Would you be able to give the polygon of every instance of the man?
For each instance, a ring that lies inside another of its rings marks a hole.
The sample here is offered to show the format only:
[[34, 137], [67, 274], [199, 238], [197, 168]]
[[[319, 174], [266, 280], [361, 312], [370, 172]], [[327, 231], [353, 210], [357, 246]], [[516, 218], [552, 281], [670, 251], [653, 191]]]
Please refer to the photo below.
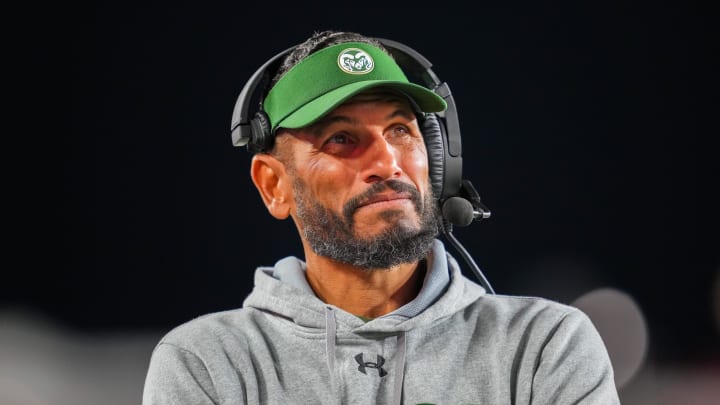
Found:
[[409, 82], [379, 42], [358, 34], [326, 31], [314, 35], [288, 55], [263, 99], [263, 113], [253, 136], [266, 136], [251, 163], [251, 177], [272, 217], [294, 219], [304, 250], [304, 261], [290, 256], [255, 271], [255, 288], [239, 309], [202, 316], [172, 330], [153, 351], [144, 391], [145, 404], [618, 404], [612, 369], [603, 342], [588, 318], [577, 309], [542, 299], [493, 295], [461, 274], [460, 267], [436, 237], [442, 224], [428, 166], [429, 158], [422, 130], [424, 114], [445, 110], [446, 102], [434, 92]]

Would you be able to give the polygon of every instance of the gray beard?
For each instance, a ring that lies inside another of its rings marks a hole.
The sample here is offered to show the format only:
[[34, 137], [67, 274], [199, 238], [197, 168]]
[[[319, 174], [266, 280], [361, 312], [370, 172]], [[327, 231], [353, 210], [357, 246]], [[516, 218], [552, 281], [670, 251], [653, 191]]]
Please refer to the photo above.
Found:
[[[314, 252], [319, 255], [366, 270], [379, 269], [386, 269], [402, 263], [411, 263], [425, 258], [438, 232], [438, 210], [434, 198], [430, 192], [423, 201], [417, 189], [403, 182], [392, 180], [374, 184], [365, 192], [345, 204], [342, 215], [334, 213], [312, 199], [305, 184], [297, 178], [293, 182], [297, 203], [297, 216], [303, 226], [305, 238]], [[407, 192], [411, 194], [411, 200], [420, 219], [419, 229], [405, 224], [397, 211], [389, 211], [382, 214], [382, 218], [388, 222], [395, 220], [396, 224], [378, 235], [368, 239], [364, 239], [355, 235], [353, 214], [362, 200], [387, 189], [391, 189], [397, 192]]]

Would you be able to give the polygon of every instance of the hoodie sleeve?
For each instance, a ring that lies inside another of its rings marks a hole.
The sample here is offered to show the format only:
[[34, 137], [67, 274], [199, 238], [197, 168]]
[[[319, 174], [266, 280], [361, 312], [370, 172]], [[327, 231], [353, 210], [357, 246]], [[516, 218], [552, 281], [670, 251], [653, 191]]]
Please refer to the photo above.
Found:
[[167, 343], [160, 343], [153, 352], [145, 381], [142, 405], [164, 405], [168, 404], [179, 405], [187, 404], [198, 405], [214, 405], [219, 403], [211, 378], [203, 362], [191, 352]]
[[587, 315], [575, 308], [559, 321], [543, 346], [533, 381], [532, 393], [532, 404], [551, 404], [555, 405], [570, 404], [600, 404], [607, 405], [620, 403], [614, 380], [614, 374], [608, 354], [601, 337]]

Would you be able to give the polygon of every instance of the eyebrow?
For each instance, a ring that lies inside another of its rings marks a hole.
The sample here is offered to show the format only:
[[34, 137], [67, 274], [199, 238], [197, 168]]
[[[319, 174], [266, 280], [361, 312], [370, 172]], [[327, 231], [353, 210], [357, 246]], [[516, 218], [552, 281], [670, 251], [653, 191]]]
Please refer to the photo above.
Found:
[[[359, 125], [359, 121], [349, 117], [341, 115], [337, 115], [323, 118], [311, 126], [310, 131], [314, 136], [320, 136], [324, 129], [333, 124], [338, 123], [346, 123], [350, 125]], [[390, 120], [399, 116], [411, 120], [416, 118], [414, 114], [404, 109], [397, 109], [385, 117], [385, 120]]]
[[333, 124], [341, 122], [346, 123], [352, 125], [358, 125], [358, 121], [349, 117], [340, 115], [335, 115], [337, 116], [332, 116], [323, 118], [311, 126], [310, 131], [314, 136], [320, 136], [324, 129]]

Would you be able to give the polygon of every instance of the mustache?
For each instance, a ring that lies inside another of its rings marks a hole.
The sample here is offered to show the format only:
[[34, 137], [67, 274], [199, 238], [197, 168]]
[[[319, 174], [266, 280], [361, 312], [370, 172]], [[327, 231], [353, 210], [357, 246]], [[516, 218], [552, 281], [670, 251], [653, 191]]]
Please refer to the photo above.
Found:
[[385, 181], [372, 184], [367, 190], [349, 200], [343, 207], [343, 215], [348, 223], [352, 223], [353, 214], [360, 206], [363, 202], [388, 189], [392, 190], [399, 193], [406, 193], [410, 194], [410, 198], [418, 213], [421, 212], [422, 201], [419, 190], [412, 185], [398, 180], [391, 179]]

